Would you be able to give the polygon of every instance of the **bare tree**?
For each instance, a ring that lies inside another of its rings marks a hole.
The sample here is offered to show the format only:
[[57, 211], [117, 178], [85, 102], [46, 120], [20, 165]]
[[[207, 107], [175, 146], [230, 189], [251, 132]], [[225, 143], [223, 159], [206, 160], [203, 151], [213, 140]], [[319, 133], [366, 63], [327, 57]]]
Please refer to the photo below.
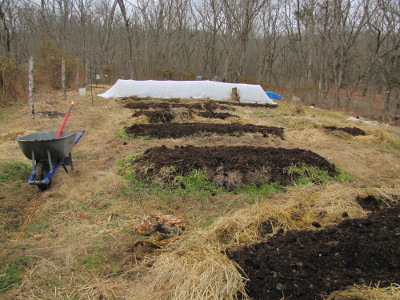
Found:
[[134, 67], [134, 60], [133, 45], [130, 27], [130, 21], [128, 16], [127, 13], [124, 0], [115, 0], [117, 1], [121, 11], [121, 13], [123, 17], [126, 32], [128, 40], [129, 48], [129, 60], [128, 58], [129, 66], [129, 70], [130, 78], [134, 78], [134, 72], [135, 74]]
[[4, 0], [0, 2], [0, 19], [2, 27], [1, 28], [0, 41], [3, 46], [6, 53], [9, 54], [11, 51], [11, 40], [10, 31], [8, 23], [9, 21], [7, 18], [5, 11], [9, 9], [10, 8], [10, 4], [8, 0]]

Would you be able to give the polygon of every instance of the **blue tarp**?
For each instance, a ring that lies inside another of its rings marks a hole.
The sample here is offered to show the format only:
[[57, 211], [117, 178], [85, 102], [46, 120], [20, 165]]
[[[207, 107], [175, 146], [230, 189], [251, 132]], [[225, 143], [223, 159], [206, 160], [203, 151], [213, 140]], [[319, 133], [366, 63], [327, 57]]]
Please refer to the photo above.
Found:
[[271, 99], [277, 100], [281, 100], [282, 98], [282, 96], [276, 93], [268, 91], [265, 92], [267, 96]]

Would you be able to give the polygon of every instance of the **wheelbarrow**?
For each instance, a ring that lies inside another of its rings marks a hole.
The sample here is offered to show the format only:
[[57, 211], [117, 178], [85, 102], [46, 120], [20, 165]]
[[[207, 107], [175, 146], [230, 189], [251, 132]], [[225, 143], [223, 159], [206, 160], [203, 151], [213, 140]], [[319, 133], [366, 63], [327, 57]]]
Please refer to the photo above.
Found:
[[54, 132], [50, 131], [46, 132], [39, 132], [16, 138], [16, 140], [25, 156], [32, 161], [32, 171], [27, 182], [31, 185], [37, 185], [42, 192], [50, 187], [52, 177], [61, 165], [68, 174], [68, 170], [66, 166], [70, 166], [72, 171], [74, 169], [71, 152], [73, 148], [81, 138], [85, 132], [83, 129], [79, 134], [77, 131], [62, 131], [73, 105], [73, 102], [70, 108], [64, 119], [62, 126], [58, 132]]

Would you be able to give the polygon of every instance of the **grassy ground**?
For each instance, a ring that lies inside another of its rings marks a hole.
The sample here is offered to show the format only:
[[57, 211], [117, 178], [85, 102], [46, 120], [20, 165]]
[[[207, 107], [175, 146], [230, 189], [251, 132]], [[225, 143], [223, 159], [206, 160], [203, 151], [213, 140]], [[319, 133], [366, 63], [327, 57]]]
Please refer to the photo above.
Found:
[[[400, 128], [349, 122], [346, 115], [312, 108], [293, 103], [282, 101], [276, 109], [238, 107], [234, 114], [241, 116], [241, 123], [285, 127], [285, 140], [248, 137], [239, 138], [221, 137], [187, 138], [172, 140], [137, 139], [131, 140], [121, 137], [121, 128], [138, 121], [129, 117], [133, 112], [124, 108], [114, 99], [107, 100], [94, 96], [80, 96], [75, 92], [70, 92], [66, 101], [57, 94], [38, 95], [36, 102], [37, 111], [51, 111], [66, 112], [71, 101], [76, 104], [66, 125], [66, 130], [88, 130], [73, 150], [76, 172], [67, 174], [61, 169], [55, 174], [51, 188], [43, 193], [26, 183], [30, 170], [30, 161], [24, 157], [14, 139], [19, 136], [40, 131], [57, 131], [63, 120], [37, 117], [33, 120], [29, 117], [27, 104], [0, 109], [0, 299], [235, 299], [239, 293], [244, 293], [244, 279], [229, 260], [220, 252], [229, 247], [261, 240], [258, 229], [261, 223], [269, 219], [274, 232], [280, 228], [313, 229], [311, 224], [323, 212], [329, 216], [319, 221], [324, 225], [337, 223], [341, 212], [345, 210], [351, 217], [362, 217], [367, 213], [357, 204], [356, 197], [372, 195], [386, 203], [398, 201], [400, 193]], [[294, 185], [286, 189], [269, 193], [219, 193], [214, 196], [200, 190], [180, 193], [169, 190], [134, 184], [124, 177], [124, 159], [163, 144], [171, 147], [178, 145], [212, 146], [219, 145], [233, 145], [274, 146], [312, 150], [344, 170], [352, 179], [318, 185], [310, 183]], [[186, 227], [184, 234], [166, 246], [156, 249], [146, 246], [153, 237], [140, 235], [133, 230], [133, 223], [150, 214], [180, 216], [184, 218]], [[323, 129], [325, 125], [362, 128], [368, 136], [354, 137], [338, 132], [329, 132]], [[351, 293], [374, 295], [378, 293], [375, 289], [352, 289]], [[394, 286], [388, 299], [399, 297], [399, 286]], [[377, 295], [365, 299], [383, 299]], [[96, 89], [97, 94], [105, 89]]]

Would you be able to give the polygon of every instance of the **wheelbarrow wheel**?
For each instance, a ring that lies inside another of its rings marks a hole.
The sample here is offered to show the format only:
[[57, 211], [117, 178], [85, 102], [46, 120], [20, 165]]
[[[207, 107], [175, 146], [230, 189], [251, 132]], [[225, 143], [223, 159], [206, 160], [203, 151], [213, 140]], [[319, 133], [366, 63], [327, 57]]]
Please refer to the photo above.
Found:
[[[46, 175], [50, 172], [50, 167], [49, 162], [45, 160], [42, 160], [38, 162], [35, 169], [35, 173], [34, 180], [36, 181], [40, 181], [44, 179]], [[51, 183], [51, 177], [48, 183], [39, 184], [38, 186], [39, 190], [44, 191], [48, 189], [50, 187]]]

